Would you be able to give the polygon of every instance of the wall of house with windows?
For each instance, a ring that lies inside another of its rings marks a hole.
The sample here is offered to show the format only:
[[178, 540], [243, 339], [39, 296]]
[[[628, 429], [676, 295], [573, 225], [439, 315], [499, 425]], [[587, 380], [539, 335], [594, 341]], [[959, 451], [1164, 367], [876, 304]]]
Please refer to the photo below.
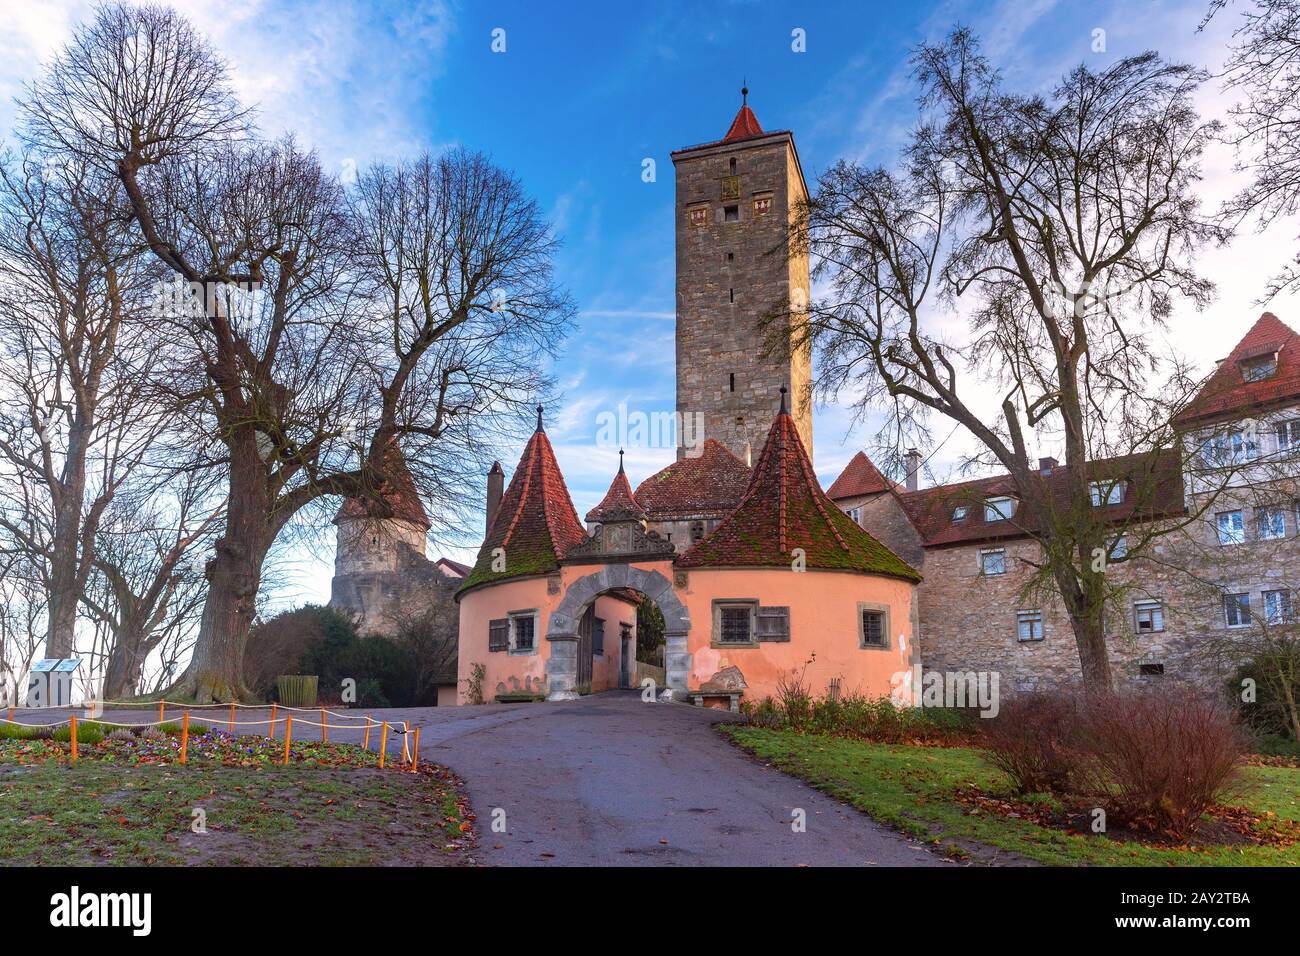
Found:
[[810, 569], [797, 573], [788, 568], [756, 568], [752, 569], [691, 569], [677, 595], [689, 610], [692, 626], [687, 645], [691, 655], [690, 688], [697, 688], [727, 668], [738, 667], [746, 684], [745, 699], [756, 700], [776, 694], [778, 681], [797, 674], [817, 696], [831, 693], [887, 696], [898, 676], [913, 666], [916, 659], [914, 584], [880, 575]]

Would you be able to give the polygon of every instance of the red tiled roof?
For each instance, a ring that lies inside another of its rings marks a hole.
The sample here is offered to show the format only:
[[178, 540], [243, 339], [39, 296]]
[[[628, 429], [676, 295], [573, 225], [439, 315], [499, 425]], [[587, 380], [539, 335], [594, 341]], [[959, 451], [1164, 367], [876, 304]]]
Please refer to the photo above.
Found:
[[764, 135], [764, 132], [757, 120], [755, 114], [747, 104], [741, 107], [721, 142], [732, 142]]
[[[1188, 425], [1228, 417], [1236, 413], [1264, 410], [1300, 398], [1300, 335], [1271, 313], [1265, 312], [1219, 366], [1177, 419], [1179, 424]], [[1267, 378], [1252, 382], [1245, 382], [1240, 362], [1278, 353], [1278, 366], [1276, 372]]]
[[[1008, 474], [907, 492], [894, 492], [926, 547], [970, 543], [1027, 536], [1034, 529], [1026, 516], [1018, 511], [1006, 520], [985, 521], [984, 506], [986, 499], [1002, 496], [1017, 497], [1016, 485]], [[1119, 504], [1105, 506], [1106, 518], [1116, 524], [1136, 515], [1148, 519], [1181, 513], [1184, 507], [1182, 478], [1178, 455], [1173, 450], [1155, 454], [1138, 454], [1090, 462], [1087, 469], [1091, 480], [1125, 478], [1124, 498]], [[1059, 466], [1040, 479], [1048, 484], [1049, 500], [1066, 509], [1069, 495], [1068, 468]], [[969, 509], [965, 518], [954, 522], [953, 512], [961, 504]]]
[[[461, 590], [489, 581], [552, 571], [559, 567], [559, 561], [570, 548], [589, 539], [575, 511], [552, 447], [541, 425], [539, 411], [539, 425], [527, 444], [509, 485], [503, 495], [472, 570]], [[505, 556], [505, 571], [492, 571], [493, 550], [503, 548]]]
[[698, 515], [721, 515], [733, 509], [742, 498], [749, 483], [751, 469], [715, 439], [706, 439], [698, 457], [686, 456], [647, 478], [638, 485], [634, 494], [635, 499], [651, 520], [661, 520]]
[[883, 476], [863, 451], [859, 451], [851, 460], [827, 491], [827, 496], [834, 500], [856, 496], [876, 494], [901, 487]]
[[368, 500], [349, 498], [344, 501], [335, 515], [334, 523], [354, 519], [370, 519], [381, 520], [391, 517], [416, 525], [427, 531], [431, 526], [396, 438], [391, 438], [379, 463], [383, 473], [373, 497]]
[[886, 575], [917, 581], [921, 575], [839, 510], [820, 488], [793, 419], [783, 406], [771, 428], [743, 499], [712, 532], [676, 560], [682, 567], [791, 567], [794, 549], [803, 548], [808, 568], [852, 570]]
[[610, 517], [625, 516], [639, 519], [645, 517], [646, 513], [636, 500], [625, 473], [620, 451], [620, 464], [619, 469], [602, 501], [586, 514], [587, 522], [601, 522]]

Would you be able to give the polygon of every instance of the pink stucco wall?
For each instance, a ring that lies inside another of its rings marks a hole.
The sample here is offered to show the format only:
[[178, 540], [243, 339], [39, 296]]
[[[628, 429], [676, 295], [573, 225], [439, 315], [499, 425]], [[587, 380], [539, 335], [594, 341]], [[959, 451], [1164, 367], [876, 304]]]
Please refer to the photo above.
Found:
[[[546, 693], [546, 662], [552, 649], [545, 633], [551, 612], [559, 605], [568, 587], [578, 580], [599, 570], [599, 566], [581, 565], [562, 568], [559, 594], [548, 594], [547, 577], [542, 576], [480, 587], [464, 595], [459, 602], [459, 646], [457, 703], [468, 703], [467, 684], [473, 663], [484, 663], [483, 697], [489, 704], [500, 690]], [[626, 621], [633, 626], [632, 656], [635, 660], [635, 607], [625, 601], [604, 595], [597, 598], [596, 615], [605, 619], [605, 654], [593, 656], [592, 692], [618, 688], [620, 661], [620, 623]], [[488, 627], [491, 620], [509, 617], [509, 613], [537, 608], [535, 650], [529, 654], [488, 651]], [[662, 567], [648, 565], [636, 565], [643, 568]]]
[[[894, 675], [907, 671], [913, 650], [912, 584], [891, 578], [849, 573], [809, 570], [800, 574], [787, 569], [691, 570], [687, 588], [675, 591], [688, 609], [692, 624], [687, 646], [692, 658], [688, 685], [693, 691], [727, 665], [740, 668], [747, 685], [744, 700], [757, 700], [775, 693], [781, 675], [802, 671], [804, 681], [815, 696], [825, 695], [833, 678], [840, 678], [840, 693], [888, 696]], [[791, 642], [762, 642], [753, 647], [718, 647], [713, 644], [713, 602], [717, 599], [756, 600], [765, 605], [790, 607]], [[888, 607], [889, 647], [884, 649], [859, 647], [858, 603], [881, 605]]]

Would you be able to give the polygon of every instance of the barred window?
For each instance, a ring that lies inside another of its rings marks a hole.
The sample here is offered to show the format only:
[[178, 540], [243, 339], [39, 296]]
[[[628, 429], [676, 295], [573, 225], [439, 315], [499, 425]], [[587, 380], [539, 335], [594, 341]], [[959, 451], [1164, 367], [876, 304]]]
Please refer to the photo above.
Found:
[[534, 649], [535, 639], [535, 618], [531, 613], [526, 615], [518, 615], [511, 618], [514, 634], [513, 651], [530, 651]]
[[861, 643], [863, 647], [887, 647], [886, 616], [884, 610], [863, 608], [861, 612]]

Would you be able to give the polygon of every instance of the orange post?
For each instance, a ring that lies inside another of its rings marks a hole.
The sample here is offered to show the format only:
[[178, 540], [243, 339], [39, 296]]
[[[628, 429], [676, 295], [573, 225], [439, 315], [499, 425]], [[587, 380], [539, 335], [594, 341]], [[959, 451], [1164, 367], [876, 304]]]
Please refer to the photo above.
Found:
[[12, 723], [14, 715], [15, 708], [12, 704], [9, 707], [8, 718]]
[[161, 722], [165, 720], [165, 702], [160, 699], [159, 706], [159, 721]]
[[368, 750], [371, 727], [371, 719], [369, 715], [366, 716], [366, 724], [364, 733], [363, 748]]
[[379, 768], [383, 768], [385, 763], [386, 747], [386, 740], [388, 724], [384, 720], [381, 727], [381, 741], [379, 755]]
[[274, 739], [277, 705], [273, 702], [271, 711], [269, 735], [271, 739]]
[[78, 755], [77, 732], [77, 717], [73, 714], [70, 719], [71, 762], [76, 762]]
[[182, 723], [182, 735], [180, 760], [181, 764], [186, 764], [187, 760], [188, 731], [189, 717], [188, 710], [183, 714]]
[[328, 731], [326, 715], [326, 709], [322, 705], [321, 710], [322, 742], [328, 743]]
[[292, 714], [286, 716], [285, 739], [283, 757], [283, 764], [287, 766], [289, 757], [291, 737], [291, 728]]
[[233, 735], [235, 728], [235, 703], [232, 701], [230, 705], [229, 730]]
[[403, 721], [404, 727], [402, 760], [403, 764], [409, 763], [409, 755], [408, 742], [410, 738], [409, 721]]
[[418, 726], [415, 730], [415, 735], [413, 747], [412, 765], [411, 772], [416, 772], [418, 768], [418, 753], [420, 732], [420, 728]]

